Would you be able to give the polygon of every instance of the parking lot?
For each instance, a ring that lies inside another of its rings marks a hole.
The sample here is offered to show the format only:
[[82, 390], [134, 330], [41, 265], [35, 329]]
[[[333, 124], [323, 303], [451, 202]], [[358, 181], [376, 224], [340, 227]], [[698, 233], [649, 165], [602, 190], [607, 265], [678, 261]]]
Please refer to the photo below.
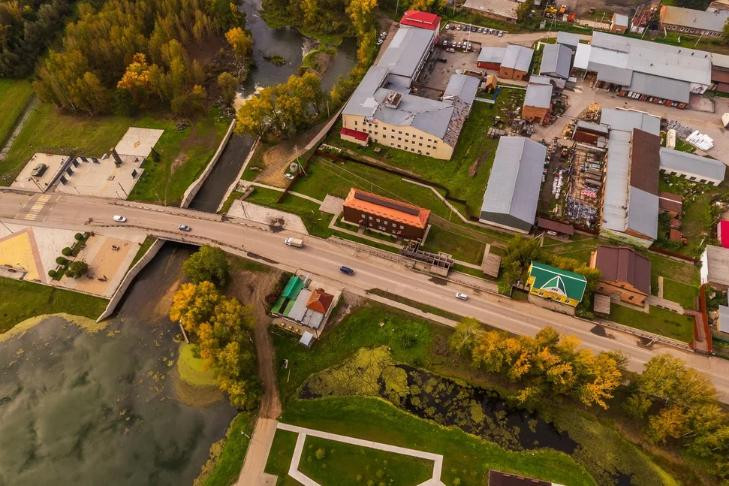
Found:
[[457, 72], [463, 72], [467, 70], [477, 70], [476, 63], [480, 47], [473, 47], [471, 51], [458, 50], [442, 47], [442, 45], [434, 49], [429, 61], [423, 69], [415, 85], [415, 90], [419, 95], [434, 99], [440, 99], [451, 75]]

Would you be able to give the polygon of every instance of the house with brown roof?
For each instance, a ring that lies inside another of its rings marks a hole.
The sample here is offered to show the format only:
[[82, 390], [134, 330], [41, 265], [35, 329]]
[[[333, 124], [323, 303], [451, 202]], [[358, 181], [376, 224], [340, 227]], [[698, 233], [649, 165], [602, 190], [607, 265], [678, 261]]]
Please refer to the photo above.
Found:
[[651, 281], [651, 265], [648, 259], [631, 248], [627, 247], [600, 246], [591, 254], [590, 267], [599, 270], [601, 275], [596, 292], [602, 294], [610, 296], [612, 299], [639, 306], [643, 306], [650, 293]]
[[348, 223], [408, 240], [421, 240], [425, 235], [431, 211], [408, 203], [352, 188], [344, 202], [343, 209], [343, 220]]
[[322, 314], [326, 314], [334, 299], [334, 296], [325, 292], [323, 288], [318, 288], [312, 291], [307, 302], [306, 307], [311, 310]]

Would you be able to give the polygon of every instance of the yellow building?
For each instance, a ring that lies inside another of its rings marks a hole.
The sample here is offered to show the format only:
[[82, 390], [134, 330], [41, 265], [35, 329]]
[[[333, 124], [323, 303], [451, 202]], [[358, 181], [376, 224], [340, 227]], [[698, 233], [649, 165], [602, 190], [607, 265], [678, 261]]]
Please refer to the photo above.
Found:
[[429, 56], [437, 34], [432, 30], [414, 27], [401, 26], [378, 62], [369, 69], [342, 112], [342, 130], [339, 135], [345, 140], [364, 145], [371, 142], [439, 159], [447, 160], [451, 158], [461, 130], [470, 110], [480, 83], [480, 78], [463, 74], [453, 74], [450, 79], [441, 99], [431, 99], [411, 94], [410, 90], [412, 83], [418, 76]]

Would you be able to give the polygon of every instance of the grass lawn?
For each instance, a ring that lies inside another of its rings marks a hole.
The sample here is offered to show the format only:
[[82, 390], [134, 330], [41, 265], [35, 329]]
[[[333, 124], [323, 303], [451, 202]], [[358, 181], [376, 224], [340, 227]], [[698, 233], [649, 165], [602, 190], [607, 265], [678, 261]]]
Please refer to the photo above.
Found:
[[4, 146], [16, 123], [22, 114], [33, 93], [32, 87], [30, 82], [26, 80], [0, 79], [0, 147]]
[[0, 278], [0, 332], [5, 332], [21, 321], [40, 314], [66, 313], [96, 319], [106, 307], [108, 301], [104, 299], [70, 291], [34, 283], [4, 278]]
[[256, 187], [251, 195], [246, 198], [246, 201], [252, 203], [274, 208], [300, 216], [310, 234], [324, 238], [329, 237], [332, 233], [328, 226], [332, 216], [326, 213], [319, 211], [319, 206], [315, 203], [305, 199], [290, 195], [287, 195], [283, 201], [279, 204], [277, 201], [281, 195], [281, 192], [260, 187]]
[[234, 418], [229, 426], [224, 439], [215, 443], [211, 447], [211, 456], [195, 482], [196, 486], [229, 486], [235, 483], [239, 476], [253, 429], [256, 415], [246, 412], [241, 412]]
[[300, 486], [299, 482], [288, 476], [288, 472], [297, 438], [297, 434], [290, 432], [281, 430], [277, 430], [269, 453], [265, 471], [278, 476], [277, 486]]
[[215, 386], [217, 383], [212, 369], [208, 367], [200, 357], [195, 356], [193, 345], [188, 343], [180, 343], [177, 364], [177, 370], [181, 379], [188, 384], [196, 386]]
[[[383, 400], [366, 397], [334, 397], [325, 399], [296, 401], [285, 410], [281, 421], [311, 428], [444, 455], [443, 472], [441, 478], [447, 485], [459, 484], [463, 486], [484, 484], [484, 479], [489, 469], [509, 471], [566, 485], [587, 485], [596, 484], [585, 469], [564, 453], [547, 450], [517, 452], [507, 451], [492, 443], [467, 434], [456, 428], [445, 428], [415, 417], [396, 408]], [[290, 436], [280, 439], [277, 434], [267, 468], [271, 472], [280, 472], [280, 464], [288, 465], [283, 459], [292, 447]], [[337, 477], [330, 476], [333, 481], [323, 481], [322, 485], [357, 484]], [[415, 479], [410, 485], [420, 482]]]
[[619, 305], [613, 305], [611, 312], [610, 319], [618, 323], [689, 343], [693, 340], [693, 320], [689, 317], [677, 314], [673, 312], [656, 307], [651, 306], [648, 314]]
[[692, 286], [681, 283], [668, 278], [664, 277], [663, 282], [663, 297], [667, 299], [678, 303], [686, 309], [696, 309], [696, 298], [698, 297], [699, 291], [698, 286]]
[[[413, 172], [425, 179], [442, 185], [447, 188], [451, 197], [465, 201], [470, 215], [478, 215], [498, 142], [497, 140], [486, 137], [486, 132], [495, 122], [496, 116], [500, 116], [504, 120], [508, 119], [507, 106], [521, 106], [524, 92], [510, 89], [502, 89], [495, 105], [478, 102], [474, 103], [471, 113], [463, 128], [452, 159], [448, 161], [436, 159], [388, 147], [377, 145], [382, 149], [378, 154], [373, 150], [375, 146], [363, 147], [343, 141], [339, 138], [338, 129], [331, 130], [326, 143], [345, 147], [379, 159], [390, 165]], [[478, 160], [479, 166], [474, 176], [469, 175], [469, 168]]]
[[148, 160], [143, 167], [145, 171], [130, 195], [130, 199], [168, 204], [178, 204], [186, 188], [202, 171], [214, 153], [227, 128], [228, 122], [220, 119], [213, 111], [194, 121], [190, 127], [178, 131], [175, 120], [164, 115], [136, 117], [114, 116], [93, 117], [75, 116], [62, 114], [49, 104], [40, 104], [29, 117], [5, 160], [0, 162], [0, 184], [9, 185], [27, 161], [35, 152], [46, 152], [64, 154], [81, 154], [89, 156], [101, 156], [116, 144], [130, 126], [164, 129], [164, 133], [155, 147], [160, 156], [159, 162]]
[[645, 254], [651, 262], [652, 270], [652, 288], [657, 290], [657, 276], [661, 275], [665, 277], [669, 277], [674, 281], [689, 285], [698, 287], [699, 283], [699, 269], [691, 263], [678, 261], [650, 252]]
[[130, 268], [138, 261], [143, 257], [152, 245], [156, 241], [156, 237], [152, 236], [147, 236], [143, 242], [140, 245], [138, 250], [128, 268]]
[[432, 477], [434, 462], [409, 456], [332, 441], [316, 437], [307, 437], [304, 447], [299, 470], [318, 483], [324, 485], [368, 483], [372, 481], [376, 484], [381, 481], [388, 485], [397, 486], [409, 486], [418, 484]]

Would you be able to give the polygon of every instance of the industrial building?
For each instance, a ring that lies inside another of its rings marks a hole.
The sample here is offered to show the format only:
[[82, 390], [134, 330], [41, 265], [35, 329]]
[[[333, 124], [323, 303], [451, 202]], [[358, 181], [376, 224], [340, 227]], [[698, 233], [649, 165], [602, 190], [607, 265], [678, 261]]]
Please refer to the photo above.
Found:
[[528, 75], [532, 60], [533, 54], [533, 49], [518, 45], [510, 44], [505, 47], [485, 47], [481, 49], [477, 61], [477, 65], [479, 68], [497, 71], [500, 78], [505, 79], [524, 80]]
[[565, 80], [569, 78], [571, 69], [573, 52], [571, 48], [562, 44], [545, 44], [543, 48], [542, 57], [538, 74], [542, 75]]
[[660, 150], [660, 170], [665, 173], [682, 177], [688, 180], [717, 186], [723, 181], [725, 176], [726, 166], [723, 162], [710, 158], [697, 155], [687, 152], [661, 147]]
[[711, 80], [714, 86], [713, 86], [715, 90], [723, 93], [729, 93], [729, 56], [715, 53], [711, 53]]
[[538, 262], [532, 260], [529, 270], [529, 274], [527, 282], [530, 294], [546, 299], [555, 301], [571, 307], [575, 307], [582, 301], [587, 285], [587, 279], [582, 275]]
[[530, 82], [527, 87], [522, 110], [522, 118], [528, 121], [544, 124], [548, 121], [551, 113], [552, 103], [553, 88], [552, 84], [538, 84]]
[[515, 136], [504, 136], [499, 139], [499, 143], [484, 196], [479, 219], [482, 223], [521, 233], [529, 233], [535, 221], [546, 155], [546, 146], [526, 138]]
[[407, 10], [404, 14], [399, 23], [403, 26], [417, 27], [419, 28], [431, 30], [437, 32], [440, 30], [440, 17], [437, 15], [432, 13], [415, 10]]
[[574, 68], [584, 71], [585, 75], [594, 78], [594, 86], [616, 92], [618, 95], [679, 108], [687, 108], [691, 94], [702, 94], [712, 86], [712, 67], [711, 54], [707, 52], [594, 31], [591, 44], [579, 44], [575, 57]]
[[721, 37], [723, 34], [723, 29], [729, 17], [729, 10], [709, 8], [705, 11], [667, 5], [662, 5], [659, 16], [659, 23], [661, 30], [673, 31], [685, 34], [700, 36]]
[[556, 43], [562, 45], [569, 47], [574, 53], [580, 43], [580, 35], [562, 31], [558, 31], [556, 39]]
[[659, 178], [660, 119], [647, 113], [629, 110], [606, 108], [602, 110], [600, 122], [609, 128], [607, 147], [607, 159], [601, 217], [601, 235], [626, 241], [632, 244], [647, 247], [657, 238], [659, 206], [658, 188]]
[[700, 280], [701, 284], [708, 284], [720, 290], [725, 291], [729, 289], [729, 248], [725, 248], [708, 244], [701, 257], [701, 261]]
[[643, 306], [651, 292], [651, 264], [648, 259], [631, 248], [627, 247], [601, 246], [591, 253], [590, 267], [600, 270], [600, 278], [596, 292], [611, 297], [616, 300], [635, 305]]
[[462, 128], [468, 116], [480, 82], [479, 78], [463, 74], [452, 74], [440, 100], [423, 97], [411, 93], [411, 88], [426, 62], [436, 39], [437, 32], [429, 27], [400, 26], [379, 61], [370, 68], [352, 95], [342, 111], [342, 138], [364, 144], [374, 142], [391, 147], [448, 161], [452, 155]]
[[422, 240], [426, 232], [430, 215], [430, 210], [421, 208], [408, 203], [352, 188], [344, 202], [343, 209], [343, 221], [352, 224], [407, 240]]

